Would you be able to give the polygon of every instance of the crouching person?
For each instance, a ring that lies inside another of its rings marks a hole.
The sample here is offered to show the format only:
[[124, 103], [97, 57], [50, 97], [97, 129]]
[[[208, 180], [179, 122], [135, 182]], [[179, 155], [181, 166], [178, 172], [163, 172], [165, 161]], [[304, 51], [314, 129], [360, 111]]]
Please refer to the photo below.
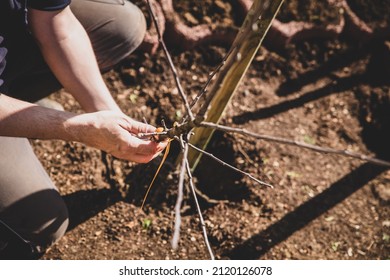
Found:
[[[115, 102], [101, 76], [101, 72], [111, 68], [136, 49], [142, 42], [146, 27], [145, 20], [140, 10], [127, 0], [72, 0], [47, 0], [6, 0], [0, 2], [0, 259], [26, 259], [39, 257], [46, 249], [64, 235], [69, 222], [67, 208], [58, 191], [36, 156], [27, 139], [59, 139], [67, 141], [76, 141], [107, 152], [118, 158], [141, 163], [145, 163], [156, 157], [164, 149], [165, 144], [137, 138], [138, 132], [154, 132], [155, 127], [134, 120], [125, 115]], [[78, 114], [39, 106], [33, 103], [64, 87], [79, 103], [86, 113]]]

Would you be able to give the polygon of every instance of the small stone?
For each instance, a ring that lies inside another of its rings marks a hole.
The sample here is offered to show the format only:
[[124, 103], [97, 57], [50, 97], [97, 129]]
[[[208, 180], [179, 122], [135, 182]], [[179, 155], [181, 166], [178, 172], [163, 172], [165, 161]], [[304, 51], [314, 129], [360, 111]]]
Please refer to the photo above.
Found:
[[353, 255], [353, 249], [352, 248], [348, 248], [347, 253], [349, 257], [352, 257]]
[[390, 227], [390, 220], [385, 220], [387, 221], [383, 221], [382, 224], [383, 227]]
[[386, 187], [384, 184], [379, 184], [374, 187], [374, 192], [377, 197], [382, 201], [386, 203], [389, 203], [390, 201], [390, 187]]
[[215, 3], [216, 6], [221, 9], [223, 10], [227, 9], [226, 8], [225, 9], [226, 5], [223, 1], [219, 0], [216, 0]]
[[211, 18], [208, 16], [204, 16], [203, 20], [208, 24], [211, 24], [212, 22]]
[[194, 25], [198, 25], [199, 23], [199, 22], [191, 13], [187, 12], [182, 16], [186, 19], [185, 20]]

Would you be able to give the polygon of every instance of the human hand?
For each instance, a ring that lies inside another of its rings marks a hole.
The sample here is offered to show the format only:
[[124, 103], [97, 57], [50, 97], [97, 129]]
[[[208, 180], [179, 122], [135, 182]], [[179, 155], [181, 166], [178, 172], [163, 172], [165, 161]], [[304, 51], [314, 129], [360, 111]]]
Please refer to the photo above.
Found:
[[153, 141], [139, 139], [136, 135], [141, 132], [144, 133], [153, 132], [157, 129], [153, 126], [149, 125], [134, 120], [122, 113], [111, 111], [101, 111], [90, 113], [74, 116], [66, 120], [65, 125], [66, 130], [71, 136], [71, 140], [77, 141], [93, 147], [107, 152], [118, 158], [141, 163], [147, 163], [156, 157], [165, 147], [167, 143], [162, 141], [158, 143]]

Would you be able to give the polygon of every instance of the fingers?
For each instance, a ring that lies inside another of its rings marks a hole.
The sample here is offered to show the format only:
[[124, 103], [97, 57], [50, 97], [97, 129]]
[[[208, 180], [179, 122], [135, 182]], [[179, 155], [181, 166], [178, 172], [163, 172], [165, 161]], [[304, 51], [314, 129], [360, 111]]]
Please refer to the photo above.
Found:
[[157, 157], [165, 148], [168, 142], [156, 142], [139, 138], [135, 136], [139, 133], [146, 133], [153, 132], [157, 129], [151, 125], [136, 121], [123, 114], [118, 115], [111, 112], [106, 112], [104, 118], [100, 118], [101, 122], [99, 128], [105, 127], [107, 128], [106, 133], [102, 134], [104, 139], [100, 139], [99, 145], [94, 145], [104, 150], [119, 158], [140, 163], [146, 163]]
[[146, 163], [150, 161], [156, 157], [165, 149], [167, 143], [165, 142], [157, 143], [152, 141], [146, 140], [142, 140], [129, 134], [128, 133], [128, 137], [123, 141], [118, 154], [115, 155], [118, 157], [127, 160], [129, 160], [140, 163]]
[[138, 153], [138, 152], [134, 154], [127, 154], [127, 159], [138, 163], [147, 163], [149, 162], [158, 156], [158, 155], [164, 150], [159, 148], [156, 153]]
[[158, 143], [153, 141], [147, 140], [143, 140], [136, 137], [130, 136], [130, 139], [128, 139], [128, 148], [133, 150], [138, 154], [142, 155], [146, 155], [155, 154], [160, 152], [165, 148], [166, 144], [167, 143], [161, 142], [163, 143]]
[[[164, 150], [168, 142], [158, 142], [141, 139], [133, 136], [129, 136], [132, 138], [128, 140], [130, 144], [131, 148], [135, 149], [138, 155], [143, 155], [147, 156], [151, 155], [155, 155], [154, 157]], [[133, 134], [154, 132], [157, 130], [154, 126], [139, 122], [129, 118], [127, 122], [128, 126], [125, 128]]]
[[131, 161], [133, 161], [139, 163], [147, 163], [154, 159], [155, 158], [160, 154], [158, 153], [154, 155], [144, 155], [136, 154], [132, 155]]
[[126, 120], [126, 124], [124, 128], [125, 129], [134, 134], [142, 133], [146, 133], [155, 132], [156, 128], [154, 126], [137, 121], [127, 117]]

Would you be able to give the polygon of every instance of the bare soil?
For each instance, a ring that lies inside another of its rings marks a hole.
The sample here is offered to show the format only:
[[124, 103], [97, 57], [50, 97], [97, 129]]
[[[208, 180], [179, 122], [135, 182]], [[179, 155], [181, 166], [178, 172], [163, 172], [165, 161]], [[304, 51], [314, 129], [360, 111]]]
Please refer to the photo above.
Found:
[[[274, 190], [265, 188], [203, 156], [194, 176], [196, 187], [205, 195], [199, 197], [212, 248], [219, 259], [390, 259], [390, 170], [347, 157], [315, 153], [295, 147], [254, 140], [244, 136], [215, 133], [207, 150], [231, 164], [275, 186]], [[306, 41], [287, 46], [284, 50], [260, 49], [227, 110], [221, 123], [257, 132], [284, 137], [314, 144], [364, 153], [390, 160], [389, 117], [390, 88], [388, 72], [389, 43], [381, 41], [362, 46], [341, 38], [331, 41]], [[67, 234], [45, 254], [41, 259], [208, 259], [193, 199], [186, 191], [182, 214], [181, 238], [178, 250], [173, 250], [170, 243], [174, 224], [174, 207], [177, 195], [178, 173], [175, 162], [179, 149], [176, 143], [159, 175], [143, 211], [140, 207], [144, 194], [162, 158], [145, 165], [122, 161], [78, 143], [34, 140], [34, 149], [54, 181], [68, 206], [70, 215], [70, 225]], [[139, 51], [104, 76], [113, 94], [123, 110], [132, 117], [160, 126], [162, 118], [169, 126], [182, 117], [183, 108], [162, 50], [152, 55], [146, 54]], [[170, 45], [174, 62], [182, 79], [183, 86], [190, 99], [201, 89], [210, 71], [218, 65], [229, 46], [206, 45], [184, 52]], [[79, 106], [70, 95], [63, 91], [51, 96], [69, 110], [80, 111]], [[200, 7], [187, 5], [188, 10], [180, 10], [181, 16], [196, 20]], [[308, 13], [306, 17], [323, 15], [310, 7], [298, 13]], [[234, 8], [221, 14], [234, 18]], [[206, 7], [214, 7], [217, 1], [206, 0]], [[205, 10], [212, 21], [214, 8]], [[228, 4], [217, 6], [231, 7], [228, 1], [218, 1]], [[235, 22], [232, 18], [218, 21]]]
[[[300, 21], [312, 23], [318, 25], [322, 25], [332, 23], [338, 23], [340, 14], [340, 9], [335, 6], [330, 6], [328, 0], [320, 0], [318, 1], [286, 1], [283, 5], [283, 7], [280, 11], [278, 18], [281, 22]], [[302, 12], [308, 10], [311, 12]]]
[[388, 0], [379, 1], [373, 6], [371, 1], [365, 0], [357, 0], [353, 1], [349, 0], [347, 2], [355, 13], [363, 20], [368, 23], [369, 26], [373, 27], [388, 26], [390, 22], [388, 15], [390, 11], [390, 1]]

